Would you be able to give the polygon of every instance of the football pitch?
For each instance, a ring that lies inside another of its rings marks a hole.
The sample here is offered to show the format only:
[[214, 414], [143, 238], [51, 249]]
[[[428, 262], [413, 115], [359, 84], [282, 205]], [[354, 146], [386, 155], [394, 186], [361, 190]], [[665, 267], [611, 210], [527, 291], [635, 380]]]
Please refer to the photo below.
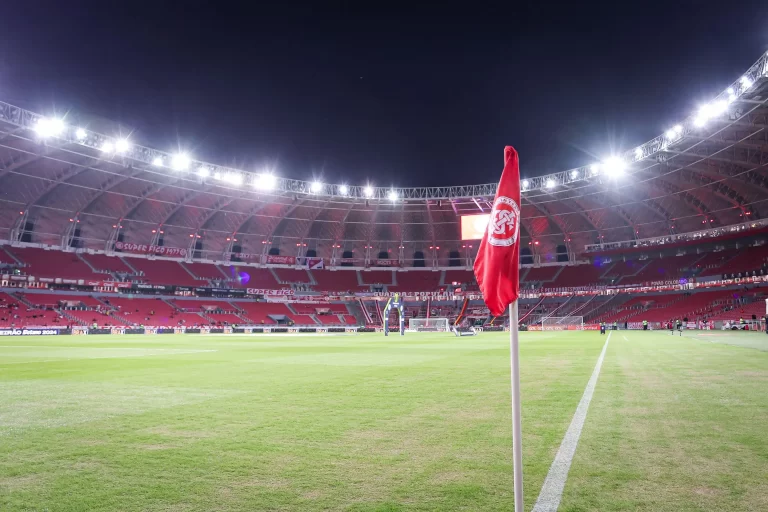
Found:
[[[508, 333], [484, 333], [476, 337], [457, 338], [444, 334], [381, 335], [81, 336], [0, 339], [0, 511], [511, 511], [513, 507]], [[613, 332], [560, 502], [560, 511], [768, 511], [768, 337], [764, 333], [688, 332], [681, 337], [662, 332]], [[531, 511], [607, 339], [595, 332], [521, 333], [521, 359], [525, 505]]]

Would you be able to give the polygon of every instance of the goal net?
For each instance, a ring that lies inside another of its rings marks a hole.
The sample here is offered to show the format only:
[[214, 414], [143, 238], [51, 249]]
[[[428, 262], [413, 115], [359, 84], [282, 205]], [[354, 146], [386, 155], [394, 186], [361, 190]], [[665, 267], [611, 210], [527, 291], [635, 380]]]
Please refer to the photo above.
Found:
[[409, 319], [409, 330], [420, 332], [449, 332], [450, 330], [449, 322], [448, 318], [441, 318], [434, 317], [430, 318], [413, 318]]
[[546, 317], [542, 319], [542, 330], [544, 331], [551, 330], [549, 331], [566, 330], [583, 330], [584, 327], [583, 316], [567, 316], [565, 317]]

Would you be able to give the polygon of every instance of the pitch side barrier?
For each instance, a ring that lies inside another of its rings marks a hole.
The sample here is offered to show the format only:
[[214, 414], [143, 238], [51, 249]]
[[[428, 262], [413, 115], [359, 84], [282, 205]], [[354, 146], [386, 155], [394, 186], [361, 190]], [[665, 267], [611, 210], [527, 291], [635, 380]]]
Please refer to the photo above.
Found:
[[0, 328], [0, 337], [27, 336], [41, 336], [64, 335], [71, 335], [72, 331], [68, 329], [42, 328]]
[[138, 335], [199, 334], [205, 335], [214, 334], [230, 334], [239, 335], [284, 333], [288, 334], [303, 333], [315, 333], [319, 334], [334, 333], [376, 332], [382, 329], [370, 328], [344, 327], [290, 327], [276, 326], [260, 327], [225, 327], [221, 328], [215, 327], [176, 327], [172, 328], [158, 327], [133, 328], [121, 327], [98, 328], [74, 327], [70, 330], [42, 329], [0, 329], [0, 336], [23, 335], [58, 335], [62, 334], [79, 335]]
[[573, 325], [550, 325], [546, 326], [536, 325], [528, 325], [527, 328], [528, 331], [569, 331], [592, 330], [599, 330], [599, 324], [584, 324], [583, 327], [580, 324], [579, 326]]

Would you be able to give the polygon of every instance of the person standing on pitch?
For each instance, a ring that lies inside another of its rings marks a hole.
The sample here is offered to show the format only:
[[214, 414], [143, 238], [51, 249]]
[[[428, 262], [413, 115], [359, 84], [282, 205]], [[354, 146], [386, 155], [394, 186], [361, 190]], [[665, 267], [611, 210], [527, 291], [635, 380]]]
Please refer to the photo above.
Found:
[[606, 330], [606, 326], [605, 322], [600, 322], [600, 334], [603, 335], [605, 334]]
[[643, 330], [647, 330], [648, 328], [648, 324], [647, 320], [643, 320], [642, 324], [643, 326]]

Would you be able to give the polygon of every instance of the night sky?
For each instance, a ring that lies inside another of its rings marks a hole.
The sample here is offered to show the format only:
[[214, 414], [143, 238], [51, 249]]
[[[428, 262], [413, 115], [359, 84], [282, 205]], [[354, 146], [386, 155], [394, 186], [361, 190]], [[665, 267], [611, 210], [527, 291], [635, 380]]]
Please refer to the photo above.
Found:
[[330, 7], [244, 5], [222, 2], [8, 2], [3, 8], [0, 36], [0, 99], [47, 114], [71, 109], [116, 120], [137, 130], [134, 140], [162, 149], [184, 148], [197, 158], [250, 170], [273, 166], [281, 176], [358, 184], [369, 180], [381, 186], [451, 185], [497, 181], [505, 144], [517, 146], [525, 177], [567, 169], [636, 145], [664, 131], [740, 76], [768, 47], [768, 2], [720, 2], [694, 1], [585, 3], [581, 2], [505, 2], [506, 8], [476, 8], [479, 4], [461, 2], [461, 8], [368, 7], [352, 1]]

